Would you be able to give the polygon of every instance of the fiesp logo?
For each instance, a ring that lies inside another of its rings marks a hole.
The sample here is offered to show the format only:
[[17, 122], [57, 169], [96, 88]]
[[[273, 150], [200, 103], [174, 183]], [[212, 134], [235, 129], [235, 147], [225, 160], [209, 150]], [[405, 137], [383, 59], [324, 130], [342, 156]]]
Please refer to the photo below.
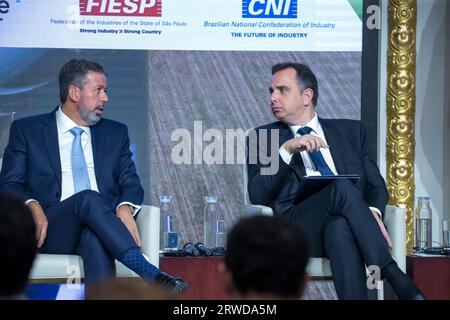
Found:
[[162, 0], [79, 0], [80, 15], [112, 16], [143, 16], [150, 17], [148, 16], [161, 17], [162, 9]]
[[298, 0], [242, 0], [242, 18], [297, 18], [297, 14]]

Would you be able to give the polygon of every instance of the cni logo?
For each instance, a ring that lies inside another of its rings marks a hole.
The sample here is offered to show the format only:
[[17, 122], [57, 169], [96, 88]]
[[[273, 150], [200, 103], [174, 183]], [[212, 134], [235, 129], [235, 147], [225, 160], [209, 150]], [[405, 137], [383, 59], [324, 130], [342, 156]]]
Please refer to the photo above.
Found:
[[80, 15], [115, 16], [147, 16], [161, 17], [162, 11], [162, 0], [79, 0]]
[[298, 0], [243, 0], [242, 5], [242, 18], [297, 18], [297, 6]]

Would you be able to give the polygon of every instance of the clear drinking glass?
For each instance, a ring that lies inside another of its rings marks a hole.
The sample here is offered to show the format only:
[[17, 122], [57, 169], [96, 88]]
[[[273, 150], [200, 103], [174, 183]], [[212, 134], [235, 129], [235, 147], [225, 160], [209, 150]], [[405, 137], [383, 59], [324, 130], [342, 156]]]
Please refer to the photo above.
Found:
[[443, 248], [446, 249], [450, 249], [450, 240], [449, 242], [450, 234], [450, 220], [444, 219], [443, 221], [442, 219], [442, 223], [443, 241]]
[[217, 220], [216, 223], [215, 228], [216, 226], [216, 247], [219, 247], [226, 248], [227, 235], [227, 231], [226, 224], [224, 220]]

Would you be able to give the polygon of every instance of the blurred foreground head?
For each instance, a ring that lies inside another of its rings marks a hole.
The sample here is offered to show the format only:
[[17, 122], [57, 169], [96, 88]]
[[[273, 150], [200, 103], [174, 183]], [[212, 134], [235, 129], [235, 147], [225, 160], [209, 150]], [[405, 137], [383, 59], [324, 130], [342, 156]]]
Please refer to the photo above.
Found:
[[0, 283], [0, 297], [5, 298], [13, 298], [18, 295], [24, 294], [28, 280], [29, 275], [37, 250], [35, 232], [35, 224], [30, 210], [22, 201], [8, 195], [0, 193], [0, 273], [2, 276]]
[[307, 279], [306, 268], [308, 260], [308, 255], [306, 239], [302, 231], [296, 226], [282, 218], [263, 216], [253, 216], [239, 221], [233, 228], [229, 234], [227, 244], [227, 250], [225, 256], [225, 279], [228, 290], [237, 297], [248, 299], [297, 299], [302, 296]]

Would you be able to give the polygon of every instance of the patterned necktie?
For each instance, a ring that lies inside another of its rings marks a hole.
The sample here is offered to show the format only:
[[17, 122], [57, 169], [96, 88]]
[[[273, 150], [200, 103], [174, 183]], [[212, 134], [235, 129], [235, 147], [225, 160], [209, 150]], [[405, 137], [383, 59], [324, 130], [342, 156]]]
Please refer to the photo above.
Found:
[[81, 136], [84, 130], [78, 127], [74, 127], [69, 131], [73, 134], [74, 138], [72, 145], [71, 159], [72, 167], [72, 172], [73, 176], [74, 186], [75, 193], [85, 190], [90, 190], [90, 183], [85, 159], [81, 143]]
[[[329, 167], [326, 162], [321, 152], [319, 151], [313, 151], [309, 153], [309, 155], [316, 168], [321, 174], [322, 175], [334, 175], [334, 174]], [[312, 128], [306, 126], [298, 129], [297, 133], [301, 135], [306, 135], [311, 133], [312, 129]]]

